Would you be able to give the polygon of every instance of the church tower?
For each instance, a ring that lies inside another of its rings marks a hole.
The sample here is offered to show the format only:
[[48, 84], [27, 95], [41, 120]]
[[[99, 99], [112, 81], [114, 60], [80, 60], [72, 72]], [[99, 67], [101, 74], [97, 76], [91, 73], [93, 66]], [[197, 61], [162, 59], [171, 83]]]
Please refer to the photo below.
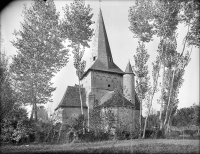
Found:
[[135, 105], [135, 85], [134, 76], [135, 76], [132, 70], [131, 66], [130, 61], [129, 61], [126, 67], [125, 74], [123, 76], [123, 91], [124, 95], [126, 98], [126, 99], [130, 101]]
[[124, 72], [115, 64], [112, 56], [110, 47], [107, 35], [105, 26], [101, 9], [99, 11], [98, 19], [96, 23], [96, 27], [95, 32], [93, 39], [92, 51], [90, 61], [91, 65], [90, 66], [83, 76], [81, 80], [83, 87], [85, 87], [88, 98], [86, 103], [88, 104], [89, 108], [92, 108], [92, 100], [96, 99], [97, 100], [101, 99], [106, 93], [113, 91], [118, 87], [122, 87], [123, 80], [123, 76]]

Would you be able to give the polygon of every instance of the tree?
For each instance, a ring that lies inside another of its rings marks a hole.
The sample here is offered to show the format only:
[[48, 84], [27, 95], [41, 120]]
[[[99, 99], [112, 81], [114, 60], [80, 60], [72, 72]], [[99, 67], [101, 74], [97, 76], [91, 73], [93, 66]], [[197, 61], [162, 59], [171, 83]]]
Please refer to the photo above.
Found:
[[158, 50], [159, 54], [159, 61], [160, 69], [162, 64], [163, 66], [163, 72], [162, 76], [163, 76], [162, 80], [161, 97], [161, 103], [160, 114], [161, 112], [159, 119], [160, 117], [160, 129], [162, 129], [163, 125], [162, 119], [163, 103], [164, 82], [165, 78], [165, 65], [166, 57], [168, 54], [168, 46], [170, 38], [172, 38], [176, 35], [175, 34], [179, 20], [178, 19], [178, 15], [180, 7], [179, 3], [176, 1], [156, 1], [155, 6], [155, 23], [154, 23], [156, 30], [157, 33], [156, 33], [159, 38], [160, 36], [160, 46]]
[[154, 28], [152, 23], [153, 19], [153, 4], [151, 0], [145, 0], [139, 1], [137, 0], [134, 6], [130, 7], [128, 16], [129, 18], [130, 26], [129, 28], [134, 35], [134, 37], [138, 38], [141, 43], [141, 45], [139, 41], [139, 46], [137, 49], [137, 54], [138, 55], [134, 56], [136, 68], [135, 67], [136, 78], [136, 90], [139, 95], [140, 102], [140, 133], [141, 135], [142, 119], [142, 103], [148, 90], [148, 86], [149, 77], [147, 76], [148, 72], [148, 67], [144, 65], [146, 64], [149, 58], [149, 56], [146, 50], [145, 51], [145, 47], [144, 43], [146, 42], [150, 42], [152, 40], [152, 36], [154, 35]]
[[16, 38], [12, 43], [14, 47], [18, 48], [18, 54], [14, 56], [12, 61], [11, 68], [13, 79], [16, 83], [16, 90], [18, 94], [17, 98], [19, 102], [26, 104], [32, 105], [31, 120], [35, 114], [35, 120], [37, 120], [37, 104], [46, 103], [49, 101], [52, 102], [51, 98], [52, 92], [56, 89], [52, 87], [51, 79], [54, 75], [57, 72], [64, 66], [65, 66], [68, 60], [68, 50], [63, 47], [59, 21], [59, 14], [56, 10], [53, 0], [49, 0], [45, 1], [41, 0], [34, 0], [30, 8], [24, 7], [23, 14], [24, 19], [21, 25], [21, 30], [13, 32]]
[[150, 77], [148, 75], [148, 65], [146, 64], [149, 58], [149, 54], [148, 54], [144, 44], [141, 44], [139, 41], [139, 45], [136, 50], [136, 55], [134, 55], [134, 56], [135, 63], [134, 70], [136, 77], [136, 91], [141, 103], [140, 106], [140, 134], [141, 136], [142, 126], [142, 104], [144, 104], [144, 101], [148, 92], [149, 88], [149, 81]]
[[134, 37], [139, 39], [139, 41], [144, 42], [150, 42], [152, 39], [153, 34], [154, 36], [154, 32], [153, 28], [154, 28], [152, 23], [153, 19], [153, 4], [151, 0], [136, 0], [135, 5], [129, 8], [129, 12], [128, 19], [129, 17], [130, 26], [129, 28], [132, 33], [134, 33]]
[[[180, 82], [182, 75], [183, 77], [185, 67], [187, 66], [190, 60], [190, 56], [192, 52], [193, 46], [194, 46], [199, 47], [199, 23], [198, 25], [199, 17], [199, 13], [200, 3], [197, 1], [187, 0], [189, 1], [180, 1], [180, 2], [182, 5], [182, 7], [180, 8], [183, 13], [182, 15], [180, 12], [180, 22], [183, 22], [188, 28], [187, 33], [184, 39], [184, 42], [183, 49], [180, 56], [179, 56], [175, 62], [173, 74], [174, 77], [176, 72], [180, 78], [177, 78], [180, 80], [174, 80], [176, 79], [172, 77], [171, 82], [172, 87], [171, 85], [170, 93], [168, 98], [168, 102], [167, 109], [169, 108], [171, 94], [173, 89], [173, 83], [178, 81], [178, 82]], [[185, 54], [187, 55], [183, 56], [183, 52], [184, 54], [186, 43], [188, 46], [192, 46], [191, 48], [191, 52]], [[171, 114], [168, 113], [168, 110], [166, 110], [166, 115], [164, 123], [167, 124], [167, 120], [170, 119]], [[168, 124], [169, 126], [169, 122], [168, 120]], [[180, 84], [178, 83], [178, 84], [179, 86]]]
[[74, 56], [74, 66], [76, 70], [76, 73], [78, 77], [79, 85], [79, 92], [81, 104], [81, 112], [83, 116], [83, 110], [82, 103], [83, 105], [81, 94], [80, 80], [84, 72], [86, 61], [82, 59], [85, 51], [85, 47], [89, 47], [88, 43], [93, 35], [93, 31], [94, 30], [89, 27], [93, 24], [93, 21], [91, 21], [93, 14], [91, 14], [92, 9], [91, 9], [89, 5], [85, 6], [85, 4], [84, 0], [74, 0], [74, 1], [70, 6], [66, 5], [64, 9], [64, 19], [62, 22], [62, 29], [63, 37], [69, 39], [70, 43], [69, 47], [73, 48], [72, 49], [72, 52]]
[[188, 28], [187, 33], [185, 38], [185, 42], [182, 53], [183, 52], [184, 52], [186, 42], [187, 42], [189, 46], [194, 46], [199, 47], [200, 45], [200, 33], [199, 31], [200, 27], [199, 22], [199, 18], [200, 2], [196, 0], [180, 0], [181, 5], [182, 5], [181, 9], [180, 18], [181, 23], [185, 24]]
[[[186, 45], [191, 46], [199, 46], [198, 42], [199, 38], [199, 24], [197, 24], [199, 20], [199, 2], [195, 0], [179, 1], [157, 0], [144, 11], [145, 13], [142, 12], [142, 6], [138, 10], [134, 6], [131, 16], [133, 16], [132, 23], [132, 31], [137, 37], [142, 36], [146, 37], [146, 40], [150, 40], [149, 37], [150, 35], [144, 35], [146, 31], [143, 24], [141, 24], [143, 19], [149, 20], [147, 13], [151, 14], [151, 22], [146, 23], [150, 23], [152, 32], [154, 32], [149, 34], [155, 35], [160, 38], [160, 42], [158, 48], [158, 55], [153, 65], [153, 70], [152, 74], [153, 80], [153, 84], [150, 93], [149, 102], [148, 104], [151, 109], [151, 107], [154, 95], [158, 90], [158, 80], [160, 76], [160, 71], [163, 67], [161, 90], [161, 100], [160, 117], [159, 115], [160, 123], [160, 129], [162, 129], [164, 125], [168, 125], [169, 120], [172, 113], [176, 107], [178, 102], [177, 98], [178, 90], [183, 82], [182, 78], [184, 73], [184, 68], [188, 65], [190, 58], [191, 52], [184, 55], [185, 47]], [[187, 25], [188, 29], [187, 34], [184, 40], [183, 50], [179, 54], [176, 50], [177, 45], [176, 42], [177, 33], [176, 35], [177, 26], [183, 23]], [[144, 34], [142, 35], [139, 33], [143, 30]], [[136, 0], [136, 6], [140, 5]], [[165, 88], [168, 87], [169, 89]]]
[[195, 105], [185, 108], [178, 109], [176, 113], [173, 117], [172, 121], [172, 125], [178, 127], [184, 127], [188, 126], [193, 125], [199, 126], [199, 117], [198, 112], [199, 112], [198, 108], [199, 110], [199, 105]]
[[[12, 111], [15, 101], [15, 99], [14, 92], [12, 87], [11, 76], [8, 63], [8, 59], [3, 51], [5, 51], [5, 50], [1, 48], [0, 54], [0, 110], [1, 108], [0, 117], [0, 122]], [[0, 42], [2, 48], [3, 45], [3, 40], [0, 34]]]

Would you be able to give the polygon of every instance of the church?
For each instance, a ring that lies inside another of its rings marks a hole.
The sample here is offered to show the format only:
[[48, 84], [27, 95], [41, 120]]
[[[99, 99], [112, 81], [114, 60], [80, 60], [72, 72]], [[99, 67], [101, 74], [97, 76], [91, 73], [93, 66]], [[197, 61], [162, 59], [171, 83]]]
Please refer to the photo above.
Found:
[[[93, 38], [92, 53], [90, 59], [90, 66], [83, 75], [80, 80], [81, 86], [81, 90], [82, 104], [84, 116], [87, 121], [88, 126], [90, 126], [90, 120], [89, 113], [94, 107], [95, 102], [98, 102], [97, 106], [101, 108], [103, 113], [104, 112], [109, 109], [113, 111], [114, 115], [117, 117], [116, 121], [121, 121], [126, 129], [130, 129], [130, 127], [134, 130], [136, 127], [136, 122], [139, 121], [140, 105], [139, 100], [135, 91], [135, 87], [134, 74], [130, 62], [128, 62], [125, 71], [123, 71], [114, 63], [110, 47], [102, 14], [101, 10], [100, 8], [98, 18], [96, 25], [95, 34]], [[73, 116], [81, 114], [81, 104], [79, 92], [79, 85], [73, 86], [68, 86], [65, 92], [61, 101], [58, 106], [55, 110], [60, 110], [62, 118], [62, 123], [66, 123], [67, 119]], [[116, 89], [119, 89], [120, 93], [116, 93]]]

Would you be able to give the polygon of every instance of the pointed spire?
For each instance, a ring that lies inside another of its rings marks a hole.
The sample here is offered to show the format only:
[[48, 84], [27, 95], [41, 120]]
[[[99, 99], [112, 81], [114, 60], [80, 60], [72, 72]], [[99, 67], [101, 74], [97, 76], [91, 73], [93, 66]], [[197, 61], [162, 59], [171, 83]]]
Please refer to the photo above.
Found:
[[97, 70], [107, 71], [119, 73], [123, 74], [123, 72], [113, 61], [113, 60], [112, 56], [108, 39], [105, 26], [104, 23], [102, 12], [100, 7], [99, 11], [99, 14], [97, 24], [93, 41], [92, 56], [91, 60], [93, 65], [90, 68], [90, 69]]
[[103, 60], [104, 58], [104, 61], [108, 61], [110, 57], [112, 60], [112, 56], [109, 43], [107, 35], [106, 30], [104, 23], [102, 12], [100, 7], [99, 14], [98, 23], [97, 27], [99, 28], [97, 28], [98, 30], [96, 35], [98, 35], [98, 58], [101, 58]]
[[133, 73], [132, 66], [131, 68], [130, 59], [126, 67], [125, 72], [126, 73]]

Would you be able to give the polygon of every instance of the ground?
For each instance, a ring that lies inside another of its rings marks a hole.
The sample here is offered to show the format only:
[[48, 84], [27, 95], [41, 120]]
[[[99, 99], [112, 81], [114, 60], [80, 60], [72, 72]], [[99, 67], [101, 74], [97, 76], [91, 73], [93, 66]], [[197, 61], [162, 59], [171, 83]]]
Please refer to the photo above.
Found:
[[42, 144], [38, 145], [33, 145], [11, 146], [7, 145], [1, 147], [1, 153], [21, 153], [19, 154], [26, 153], [199, 153], [199, 140], [187, 140], [181, 139], [183, 140], [169, 139], [147, 139], [143, 140], [135, 139], [135, 140], [107, 141], [102, 142], [84, 143], [74, 143], [70, 144], [54, 145], [46, 145]]

